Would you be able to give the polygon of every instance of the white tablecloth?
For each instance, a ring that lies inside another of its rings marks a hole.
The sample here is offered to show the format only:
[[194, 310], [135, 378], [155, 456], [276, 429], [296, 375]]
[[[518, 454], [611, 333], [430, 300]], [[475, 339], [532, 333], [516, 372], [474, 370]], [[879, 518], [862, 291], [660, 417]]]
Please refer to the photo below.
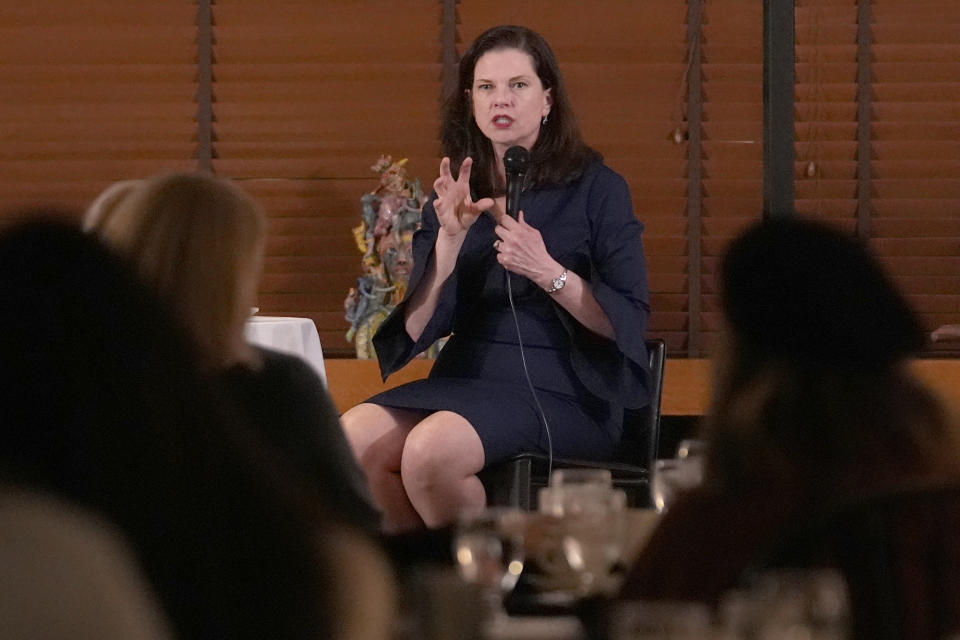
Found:
[[245, 336], [250, 343], [301, 357], [314, 369], [326, 386], [326, 376], [322, 349], [317, 328], [310, 318], [289, 317], [251, 316], [245, 326]]

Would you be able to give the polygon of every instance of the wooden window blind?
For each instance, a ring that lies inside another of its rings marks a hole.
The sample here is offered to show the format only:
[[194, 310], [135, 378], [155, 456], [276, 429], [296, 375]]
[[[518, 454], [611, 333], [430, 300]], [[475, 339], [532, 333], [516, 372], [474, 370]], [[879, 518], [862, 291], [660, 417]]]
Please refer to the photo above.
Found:
[[[871, 0], [866, 7], [854, 0], [796, 0], [796, 206], [800, 213], [823, 219], [868, 239], [902, 290], [908, 295], [929, 329], [948, 323], [960, 323], [960, 101], [960, 5], [950, 1]], [[858, 151], [858, 125], [867, 132], [870, 152], [862, 158]], [[858, 77], [858, 52], [869, 60], [868, 74]]]
[[217, 0], [214, 5], [213, 167], [217, 174], [235, 179], [265, 206], [270, 217], [270, 234], [259, 301], [262, 314], [304, 316], [314, 319], [327, 355], [350, 355], [354, 347], [344, 339], [349, 325], [344, 319], [343, 300], [361, 272], [361, 257], [350, 230], [361, 223], [361, 195], [377, 187], [379, 176], [370, 169], [382, 154], [409, 158], [409, 175], [432, 185], [439, 163], [437, 139], [441, 85], [440, 3], [435, 0], [403, 0], [362, 4], [347, 0], [278, 0], [268, 3], [250, 0]]
[[665, 338], [671, 350], [685, 347], [687, 326], [686, 185], [686, 144], [674, 142], [673, 131], [683, 124], [683, 86], [686, 53], [686, 5], [672, 0], [599, 0], [587, 3], [576, 0], [554, 0], [547, 11], [543, 2], [495, 1], [459, 3], [461, 53], [482, 31], [494, 25], [509, 23], [528, 25], [545, 36], [557, 56], [586, 141], [603, 153], [607, 164], [624, 176], [631, 188], [636, 215], [646, 226], [644, 241], [650, 277], [652, 313], [648, 335]]
[[857, 162], [858, 120], [857, 99], [858, 95], [857, 36], [858, 11], [856, 0], [797, 0], [795, 9], [796, 37], [795, 181], [796, 193], [795, 207], [798, 213], [831, 221], [854, 235], [856, 230], [858, 201], [858, 167]]
[[[711, 353], [718, 328], [716, 267], [726, 244], [763, 207], [763, 5], [755, 0], [597, 0], [586, 4], [577, 0], [404, 0], [358, 3], [347, 0], [138, 0], [50, 0], [44, 3], [6, 3], [0, 12], [0, 224], [18, 207], [47, 203], [80, 209], [112, 181], [176, 169], [209, 168], [238, 181], [269, 210], [271, 232], [260, 303], [263, 313], [312, 317], [329, 356], [350, 355], [342, 303], [362, 269], [350, 230], [360, 223], [360, 197], [378, 184], [371, 166], [381, 154], [409, 158], [410, 175], [432, 183], [439, 159], [437, 137], [444, 70], [479, 32], [495, 23], [522, 23], [543, 32], [558, 53], [586, 137], [630, 183], [638, 216], [645, 222], [653, 305], [650, 335], [666, 338], [672, 355]], [[795, 208], [867, 237], [930, 327], [960, 322], [960, 43], [960, 2], [941, 0], [796, 0]], [[208, 83], [206, 37], [212, 30], [212, 84]]]
[[905, 290], [930, 329], [945, 323], [960, 324], [960, 3], [948, 0], [874, 0], [872, 4], [871, 169], [872, 242], [900, 286]]
[[761, 217], [763, 205], [763, 24], [762, 3], [751, 0], [723, 0], [705, 3], [703, 8], [702, 63], [703, 82], [702, 127], [703, 146], [702, 215], [702, 251], [703, 255], [701, 337], [704, 352], [708, 354], [716, 348], [720, 313], [716, 278], [719, 259], [731, 238], [745, 226]]
[[140, 177], [164, 170], [194, 168], [196, 95], [195, 70], [196, 6], [194, 0], [105, 0], [93, 3], [70, 0], [51, 0], [41, 3], [11, 2], [0, 7], [0, 206], [6, 223], [22, 207], [44, 204], [80, 210], [114, 180]]

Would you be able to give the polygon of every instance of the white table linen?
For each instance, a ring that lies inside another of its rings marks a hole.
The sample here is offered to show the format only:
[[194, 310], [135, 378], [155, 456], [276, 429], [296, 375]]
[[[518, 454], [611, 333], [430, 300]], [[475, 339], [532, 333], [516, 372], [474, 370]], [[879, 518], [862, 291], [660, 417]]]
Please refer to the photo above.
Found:
[[291, 317], [251, 316], [245, 326], [245, 337], [249, 343], [300, 357], [314, 369], [326, 386], [327, 382], [323, 354], [318, 332], [313, 321], [309, 318]]

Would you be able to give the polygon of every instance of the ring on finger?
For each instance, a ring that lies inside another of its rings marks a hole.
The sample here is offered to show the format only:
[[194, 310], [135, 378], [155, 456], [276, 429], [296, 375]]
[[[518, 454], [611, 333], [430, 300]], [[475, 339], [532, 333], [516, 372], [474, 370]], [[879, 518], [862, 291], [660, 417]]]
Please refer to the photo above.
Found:
[[494, 241], [493, 246], [495, 250], [499, 251], [500, 249], [501, 240], [499, 239], [498, 239]]

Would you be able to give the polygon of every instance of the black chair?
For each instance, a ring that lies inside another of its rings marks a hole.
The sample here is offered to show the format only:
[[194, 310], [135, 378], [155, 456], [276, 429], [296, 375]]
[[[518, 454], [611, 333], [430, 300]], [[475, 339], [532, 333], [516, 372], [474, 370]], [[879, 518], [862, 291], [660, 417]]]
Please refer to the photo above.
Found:
[[[553, 457], [553, 468], [596, 468], [610, 470], [614, 486], [626, 492], [629, 507], [644, 507], [650, 505], [649, 470], [656, 457], [659, 444], [662, 396], [666, 354], [666, 345], [662, 339], [650, 339], [645, 342], [649, 356], [650, 382], [650, 404], [640, 409], [625, 410], [623, 437], [611, 461], [596, 461]], [[548, 485], [549, 457], [544, 453], [523, 452], [483, 470], [479, 475], [487, 492], [488, 504], [492, 506], [512, 506], [530, 510], [537, 508], [536, 499], [537, 489]]]

